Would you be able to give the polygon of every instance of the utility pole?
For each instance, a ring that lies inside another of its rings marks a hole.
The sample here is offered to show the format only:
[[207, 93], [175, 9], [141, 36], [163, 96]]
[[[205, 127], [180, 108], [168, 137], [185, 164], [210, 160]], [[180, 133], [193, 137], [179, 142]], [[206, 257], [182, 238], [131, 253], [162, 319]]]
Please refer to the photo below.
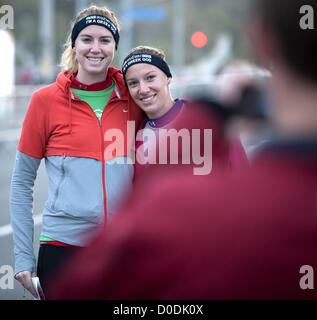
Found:
[[185, 17], [185, 11], [184, 0], [173, 0], [173, 57], [172, 61], [173, 65], [177, 72], [183, 66], [184, 62], [184, 50], [185, 30], [185, 23], [184, 25]]
[[45, 82], [54, 80], [53, 79], [55, 68], [55, 33], [54, 29], [55, 25], [55, 0], [40, 0], [39, 14], [40, 18], [40, 40], [41, 48], [40, 69], [42, 77]]
[[133, 20], [129, 14], [133, 8], [134, 4], [134, 0], [120, 0], [120, 10], [121, 16], [120, 18], [122, 29], [120, 33], [120, 64], [130, 49], [132, 49], [133, 41]]

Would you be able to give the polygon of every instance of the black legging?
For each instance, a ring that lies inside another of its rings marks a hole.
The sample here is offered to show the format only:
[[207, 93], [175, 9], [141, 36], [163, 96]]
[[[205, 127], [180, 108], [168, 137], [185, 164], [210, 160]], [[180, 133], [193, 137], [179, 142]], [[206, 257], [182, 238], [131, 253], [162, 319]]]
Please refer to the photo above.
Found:
[[56, 277], [62, 273], [63, 269], [69, 260], [80, 248], [78, 247], [69, 247], [61, 246], [46, 244], [41, 244], [39, 249], [37, 271], [37, 275], [40, 280], [41, 286], [47, 299], [49, 299], [47, 289], [50, 283], [55, 280]]

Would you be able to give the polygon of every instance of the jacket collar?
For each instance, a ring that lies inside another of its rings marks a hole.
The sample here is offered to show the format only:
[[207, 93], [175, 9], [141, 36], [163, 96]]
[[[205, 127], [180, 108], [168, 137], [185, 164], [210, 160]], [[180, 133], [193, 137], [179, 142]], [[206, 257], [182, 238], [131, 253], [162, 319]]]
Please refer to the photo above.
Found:
[[[108, 75], [107, 79], [111, 79], [115, 84], [115, 92], [117, 97], [121, 99], [128, 99], [128, 91], [125, 85], [122, 74], [121, 70], [118, 69], [114, 67], [109, 66], [108, 71]], [[57, 86], [67, 95], [69, 95], [69, 89], [71, 85], [71, 79], [72, 75], [67, 74], [66, 70], [65, 72], [60, 72], [57, 77], [56, 82]]]

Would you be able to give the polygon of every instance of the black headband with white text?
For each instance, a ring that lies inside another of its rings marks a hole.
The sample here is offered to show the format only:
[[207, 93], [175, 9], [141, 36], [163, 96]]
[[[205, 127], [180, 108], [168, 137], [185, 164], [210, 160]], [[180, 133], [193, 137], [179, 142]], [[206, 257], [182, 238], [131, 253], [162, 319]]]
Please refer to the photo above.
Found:
[[116, 48], [117, 48], [119, 41], [119, 33], [117, 28], [113, 22], [109, 19], [106, 17], [102, 15], [89, 15], [78, 21], [74, 26], [72, 30], [71, 38], [72, 42], [72, 47], [74, 47], [76, 39], [81, 30], [85, 28], [90, 25], [97, 25], [102, 26], [109, 30], [112, 34], [114, 38], [116, 44]]
[[133, 65], [140, 63], [144, 63], [151, 64], [155, 66], [164, 72], [168, 77], [172, 77], [172, 75], [168, 66], [166, 62], [158, 56], [146, 53], [137, 53], [127, 57], [124, 61], [122, 67], [122, 73], [125, 80], [125, 76], [127, 69]]

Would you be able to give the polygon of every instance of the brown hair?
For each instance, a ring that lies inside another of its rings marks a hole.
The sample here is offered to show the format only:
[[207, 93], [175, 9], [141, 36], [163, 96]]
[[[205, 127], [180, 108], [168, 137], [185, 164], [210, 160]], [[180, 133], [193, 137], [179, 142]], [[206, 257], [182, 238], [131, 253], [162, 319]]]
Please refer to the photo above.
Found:
[[166, 61], [166, 57], [164, 52], [160, 49], [148, 46], [139, 46], [130, 50], [124, 60], [130, 56], [134, 55], [132, 54], [137, 54], [141, 53], [150, 54], [157, 56], [163, 60]]

